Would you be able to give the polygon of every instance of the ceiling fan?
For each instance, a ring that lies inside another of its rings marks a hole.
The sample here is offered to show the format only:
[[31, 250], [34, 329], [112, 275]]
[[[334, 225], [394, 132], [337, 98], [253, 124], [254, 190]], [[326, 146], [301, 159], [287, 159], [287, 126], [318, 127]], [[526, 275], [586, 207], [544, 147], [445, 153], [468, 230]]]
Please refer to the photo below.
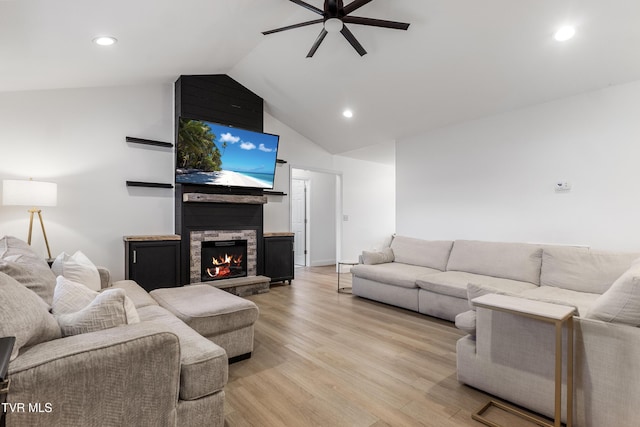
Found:
[[302, 27], [318, 23], [323, 23], [323, 28], [311, 48], [307, 55], [307, 59], [313, 56], [326, 36], [328, 32], [340, 32], [361, 56], [366, 55], [366, 51], [351, 32], [344, 24], [354, 24], [396, 29], [407, 30], [410, 24], [406, 23], [355, 16], [350, 16], [350, 13], [371, 2], [373, 0], [355, 0], [344, 7], [342, 0], [324, 0], [324, 11], [301, 0], [289, 0], [292, 2], [322, 16], [321, 18], [262, 32], [265, 35]]

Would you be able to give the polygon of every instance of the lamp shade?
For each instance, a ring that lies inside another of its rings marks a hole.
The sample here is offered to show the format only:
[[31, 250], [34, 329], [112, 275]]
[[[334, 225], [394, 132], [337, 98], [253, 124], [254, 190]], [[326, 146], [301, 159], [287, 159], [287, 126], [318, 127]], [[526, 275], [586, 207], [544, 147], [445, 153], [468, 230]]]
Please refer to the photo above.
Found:
[[2, 201], [3, 205], [13, 205], [39, 207], [40, 206], [56, 206], [57, 202], [57, 184], [55, 183], [27, 180], [3, 180], [3, 188]]

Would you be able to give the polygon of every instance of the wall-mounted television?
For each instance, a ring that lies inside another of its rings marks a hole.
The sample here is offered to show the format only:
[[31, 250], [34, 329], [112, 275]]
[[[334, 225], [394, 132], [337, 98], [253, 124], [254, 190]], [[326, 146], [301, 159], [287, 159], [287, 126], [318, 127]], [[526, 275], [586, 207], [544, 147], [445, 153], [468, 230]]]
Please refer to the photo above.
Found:
[[279, 136], [237, 128], [203, 120], [179, 118], [176, 148], [176, 183], [219, 186], [273, 189], [274, 182]]

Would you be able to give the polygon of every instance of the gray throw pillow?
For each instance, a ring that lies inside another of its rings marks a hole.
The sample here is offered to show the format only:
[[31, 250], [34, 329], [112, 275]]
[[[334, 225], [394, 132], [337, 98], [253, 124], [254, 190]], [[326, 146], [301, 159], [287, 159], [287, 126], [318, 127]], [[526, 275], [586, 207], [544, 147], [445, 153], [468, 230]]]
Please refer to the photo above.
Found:
[[120, 326], [127, 324], [127, 317], [125, 309], [125, 291], [117, 288], [112, 288], [97, 295], [90, 304], [79, 311], [74, 313], [56, 315], [56, 319], [60, 327], [63, 336], [68, 336], [88, 333]]
[[14, 360], [21, 348], [60, 338], [61, 332], [55, 318], [48, 311], [48, 305], [35, 293], [11, 277], [0, 272], [0, 336], [16, 336], [16, 342], [10, 360]]
[[27, 243], [17, 238], [10, 236], [5, 236], [0, 241], [0, 271], [11, 276], [28, 288], [32, 290], [44, 300], [47, 304], [51, 304], [53, 296], [53, 292], [56, 282], [56, 278], [44, 258], [35, 253]]
[[394, 261], [394, 251], [390, 248], [386, 248], [379, 252], [363, 251], [362, 256], [363, 264], [368, 265], [373, 265], [385, 263], [389, 263]]

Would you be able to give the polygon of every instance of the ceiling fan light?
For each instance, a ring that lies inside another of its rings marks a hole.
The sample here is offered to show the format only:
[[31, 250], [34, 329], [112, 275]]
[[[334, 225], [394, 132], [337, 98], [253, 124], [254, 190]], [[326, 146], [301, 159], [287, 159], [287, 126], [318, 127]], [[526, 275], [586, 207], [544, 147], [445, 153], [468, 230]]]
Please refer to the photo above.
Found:
[[327, 32], [332, 33], [336, 33], [341, 31], [343, 27], [343, 21], [337, 18], [330, 18], [325, 21], [324, 22], [324, 27]]

